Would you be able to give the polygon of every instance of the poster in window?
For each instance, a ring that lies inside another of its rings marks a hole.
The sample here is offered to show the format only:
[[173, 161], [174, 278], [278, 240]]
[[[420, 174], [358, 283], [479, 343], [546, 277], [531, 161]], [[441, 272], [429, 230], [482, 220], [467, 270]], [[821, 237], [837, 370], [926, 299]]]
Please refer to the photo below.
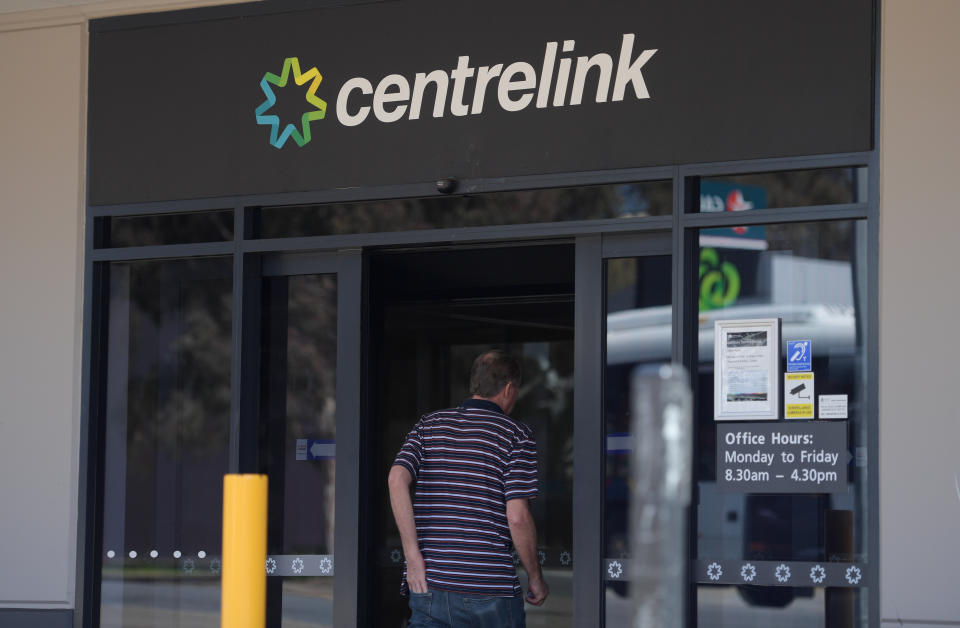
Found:
[[775, 420], [779, 418], [779, 405], [780, 319], [724, 320], [715, 321], [714, 372], [714, 420]]

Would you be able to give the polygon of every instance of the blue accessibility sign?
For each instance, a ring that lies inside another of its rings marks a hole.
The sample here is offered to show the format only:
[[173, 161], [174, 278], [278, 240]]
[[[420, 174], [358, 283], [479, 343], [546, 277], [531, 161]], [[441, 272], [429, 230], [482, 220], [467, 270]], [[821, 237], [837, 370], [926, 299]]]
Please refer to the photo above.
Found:
[[796, 341], [787, 341], [787, 372], [806, 372], [812, 370], [812, 342], [809, 340], [800, 340]]

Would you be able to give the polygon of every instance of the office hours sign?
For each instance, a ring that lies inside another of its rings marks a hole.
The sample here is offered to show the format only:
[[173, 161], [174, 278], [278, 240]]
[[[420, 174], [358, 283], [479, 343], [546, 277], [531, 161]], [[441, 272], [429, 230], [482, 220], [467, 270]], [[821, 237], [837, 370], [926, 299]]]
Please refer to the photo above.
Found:
[[717, 486], [720, 491], [749, 493], [837, 493], [847, 491], [848, 465], [852, 458], [848, 446], [848, 424], [844, 422], [765, 422], [761, 423], [727, 423], [717, 425]]

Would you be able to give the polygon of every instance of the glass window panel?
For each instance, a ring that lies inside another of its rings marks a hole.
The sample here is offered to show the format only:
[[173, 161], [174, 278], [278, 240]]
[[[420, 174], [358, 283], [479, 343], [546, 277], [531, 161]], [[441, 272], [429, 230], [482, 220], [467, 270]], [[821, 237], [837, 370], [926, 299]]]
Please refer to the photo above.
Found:
[[867, 169], [863, 167], [843, 167], [767, 172], [709, 177], [703, 177], [700, 181], [700, 212], [741, 211], [755, 209], [796, 207], [854, 203], [866, 201], [866, 181]]
[[232, 240], [234, 235], [234, 219], [232, 210], [220, 210], [198, 212], [129, 216], [97, 217], [97, 235], [95, 244], [97, 248], [146, 246], [227, 241]]
[[672, 211], [672, 184], [669, 180], [628, 184], [563, 188], [420, 198], [394, 199], [381, 201], [261, 208], [257, 228], [260, 238], [332, 235], [540, 223], [595, 219], [608, 219], [670, 215]]
[[[698, 456], [693, 463], [696, 484], [697, 558], [701, 560], [844, 562], [867, 563], [870, 530], [868, 520], [868, 474], [866, 458], [868, 419], [864, 413], [865, 385], [863, 340], [866, 308], [866, 223], [862, 221], [831, 221], [751, 227], [754, 242], [716, 241], [711, 230], [701, 231], [698, 274], [699, 326], [699, 363], [697, 367], [695, 425]], [[782, 318], [780, 373], [786, 372], [786, 343], [790, 340], [811, 340], [816, 394], [847, 394], [849, 403], [848, 436], [850, 457], [847, 491], [836, 494], [750, 494], [717, 491], [716, 480], [716, 424], [713, 418], [713, 336], [715, 319]], [[698, 613], [704, 624], [718, 627], [867, 625], [866, 604], [868, 589], [710, 586], [701, 574], [693, 575], [698, 582]]]
[[[605, 480], [604, 503], [604, 559], [617, 560], [630, 558], [630, 462], [632, 451], [630, 419], [630, 379], [636, 367], [671, 362], [672, 314], [671, 256], [644, 257], [611, 259], [606, 261], [606, 362], [604, 378]], [[605, 617], [607, 626], [628, 626], [633, 621], [627, 569], [622, 566], [618, 574], [620, 581], [610, 579], [605, 582]]]
[[222, 479], [227, 470], [230, 404], [232, 264], [230, 258], [210, 258], [201, 260], [126, 262], [109, 265], [109, 308], [107, 341], [103, 532], [100, 626], [104, 628], [150, 628], [161, 626], [219, 627], [222, 505]]
[[337, 314], [337, 284], [335, 274], [322, 274], [272, 278], [265, 281], [261, 357], [262, 382], [260, 459], [262, 471], [270, 477], [268, 553], [278, 564], [274, 575], [268, 578], [267, 625], [318, 628], [333, 626], [333, 614], [336, 418]]

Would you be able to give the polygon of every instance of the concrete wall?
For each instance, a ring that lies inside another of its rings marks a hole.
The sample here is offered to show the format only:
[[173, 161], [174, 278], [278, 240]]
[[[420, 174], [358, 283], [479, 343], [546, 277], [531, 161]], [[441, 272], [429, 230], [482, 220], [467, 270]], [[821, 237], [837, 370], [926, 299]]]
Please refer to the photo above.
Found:
[[0, 146], [0, 391], [0, 553], [0, 607], [69, 608], [74, 606], [80, 365], [82, 168], [86, 27], [75, 24], [0, 32]]
[[938, 621], [960, 626], [960, 475], [960, 415], [958, 366], [960, 310], [960, 280], [957, 259], [960, 236], [960, 156], [960, 72], [957, 68], [960, 50], [956, 29], [960, 21], [960, 3], [955, 0], [884, 0], [882, 39], [881, 165], [880, 366], [881, 618], [910, 627], [918, 621]]

